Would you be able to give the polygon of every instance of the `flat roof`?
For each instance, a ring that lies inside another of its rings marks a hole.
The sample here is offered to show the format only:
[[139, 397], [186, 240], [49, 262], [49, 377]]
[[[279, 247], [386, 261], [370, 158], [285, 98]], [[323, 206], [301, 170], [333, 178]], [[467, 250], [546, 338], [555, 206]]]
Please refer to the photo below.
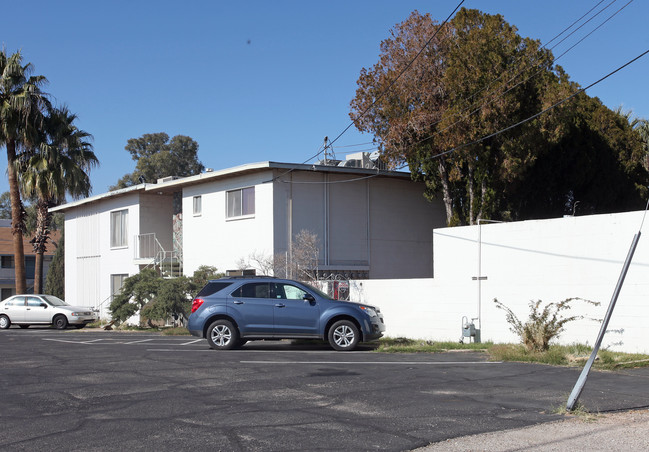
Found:
[[[287, 174], [293, 171], [302, 171], [343, 174], [354, 174], [368, 176], [373, 175], [403, 179], [410, 179], [410, 172], [391, 171], [353, 167], [345, 167], [314, 164], [296, 164], [267, 161], [265, 162], [252, 163], [215, 171], [211, 170], [197, 175], [180, 178], [169, 178], [170, 180], [157, 183], [144, 183], [82, 199], [51, 208], [51, 212], [63, 211], [86, 204], [96, 202], [104, 199], [128, 195], [134, 193], [151, 191], [169, 193], [180, 191], [183, 187], [195, 185], [219, 179], [270, 170], [286, 170]], [[277, 179], [281, 178], [284, 174], [280, 174]], [[267, 182], [275, 181], [271, 179]]]

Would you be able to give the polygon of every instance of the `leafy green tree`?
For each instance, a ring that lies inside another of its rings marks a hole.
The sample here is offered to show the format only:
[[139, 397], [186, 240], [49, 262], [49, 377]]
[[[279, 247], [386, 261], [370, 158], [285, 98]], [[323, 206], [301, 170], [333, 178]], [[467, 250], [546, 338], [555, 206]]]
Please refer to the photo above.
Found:
[[[543, 117], [502, 134], [480, 141], [484, 137], [526, 118], [550, 105], [563, 94], [574, 90], [560, 67], [552, 67], [552, 53], [541, 47], [538, 41], [519, 36], [516, 29], [501, 17], [463, 8], [442, 29], [430, 16], [413, 12], [410, 17], [392, 30], [391, 37], [382, 42], [379, 62], [369, 69], [362, 69], [355, 98], [351, 102], [351, 116], [359, 130], [373, 133], [385, 158], [394, 166], [408, 164], [416, 179], [425, 181], [428, 197], [442, 196], [445, 205], [448, 224], [474, 224], [478, 219], [497, 217], [506, 185], [517, 180], [534, 161], [536, 150], [552, 138], [546, 131], [552, 128], [548, 117]], [[428, 41], [424, 51], [415, 57]], [[457, 147], [453, 153], [442, 153]]]
[[113, 190], [139, 184], [142, 180], [148, 183], [154, 183], [160, 178], [170, 176], [184, 177], [199, 174], [203, 171], [204, 167], [197, 157], [198, 143], [188, 136], [177, 135], [170, 139], [166, 133], [155, 133], [153, 134], [145, 134], [141, 137], [129, 139], [125, 148], [131, 154], [131, 158], [137, 162], [135, 171], [122, 177], [115, 186], [109, 188]]
[[19, 189], [18, 173], [15, 162], [24, 150], [32, 148], [38, 141], [40, 128], [43, 122], [43, 111], [50, 105], [47, 97], [40, 89], [47, 82], [44, 76], [31, 76], [34, 67], [30, 64], [22, 65], [22, 56], [19, 51], [8, 57], [6, 51], [2, 50], [0, 54], [0, 146], [6, 147], [7, 155], [7, 170], [10, 196], [15, 269], [16, 293], [26, 293], [26, 281], [23, 242], [24, 220], [24, 212]]
[[22, 191], [25, 196], [35, 198], [36, 223], [33, 237], [31, 241], [36, 255], [34, 287], [34, 292], [39, 294], [42, 290], [43, 255], [46, 250], [51, 229], [52, 215], [48, 209], [65, 201], [66, 193], [75, 199], [86, 196], [91, 192], [91, 185], [88, 173], [90, 169], [99, 163], [90, 144], [91, 135], [73, 125], [77, 117], [65, 107], [50, 109], [45, 119], [38, 148], [24, 153], [17, 161]]
[[148, 268], [135, 275], [126, 278], [120, 294], [116, 296], [111, 304], [110, 309], [113, 319], [124, 321], [139, 312], [148, 320], [165, 320], [173, 316], [188, 318], [190, 311], [192, 298], [209, 280], [224, 276], [215, 267], [207, 266], [200, 266], [191, 277], [182, 277], [167, 279], [160, 276], [158, 272], [153, 269]]
[[520, 179], [509, 186], [507, 193], [508, 210], [517, 213], [511, 219], [556, 217], [566, 214], [592, 214], [642, 209], [646, 203], [649, 178], [644, 163], [646, 155], [640, 135], [628, 120], [602, 104], [600, 100], [581, 93], [571, 100], [570, 109], [563, 110], [560, 115], [560, 130], [555, 141], [547, 147], [539, 149], [534, 162], [525, 171]]
[[220, 271], [219, 273], [217, 268], [212, 266], [201, 265], [194, 273], [190, 279], [190, 288], [189, 292], [194, 295], [206, 285], [209, 280], [217, 279], [222, 277], [226, 275]]
[[646, 193], [647, 174], [642, 169], [641, 143], [627, 121], [622, 121], [599, 101], [581, 93], [568, 102], [530, 121], [525, 120], [577, 92], [579, 85], [571, 82], [561, 67], [553, 65], [553, 55], [535, 40], [518, 36], [517, 29], [498, 15], [488, 15], [476, 10], [463, 9], [438, 32], [439, 25], [428, 16], [416, 12], [392, 30], [391, 37], [382, 42], [379, 62], [369, 69], [362, 69], [350, 114], [360, 131], [373, 133], [385, 159], [395, 167], [407, 163], [415, 179], [425, 181], [429, 198], [441, 196], [445, 205], [448, 224], [474, 224], [480, 219], [511, 220], [554, 216], [574, 207], [576, 200], [583, 211], [596, 213], [614, 210], [641, 208], [639, 201]]
[[627, 122], [628, 122], [632, 129], [638, 133], [643, 144], [644, 158], [644, 168], [649, 170], [649, 120], [642, 118], [632, 116], [632, 112], [623, 110], [622, 106], [620, 106], [613, 111], [617, 114]]
[[61, 299], [65, 300], [65, 258], [64, 235], [62, 233], [47, 274], [44, 293], [50, 294], [56, 296]]
[[142, 309], [142, 315], [147, 318], [153, 320], [163, 320], [168, 319], [174, 316], [180, 316], [187, 318], [189, 314], [191, 306], [191, 300], [189, 295], [192, 291], [192, 283], [189, 278], [183, 276], [178, 278], [168, 279], [163, 279], [160, 283], [158, 292], [153, 303], [146, 306]]
[[163, 279], [159, 275], [154, 269], [149, 268], [141, 270], [139, 273], [125, 279], [120, 293], [113, 298], [109, 309], [114, 320], [125, 321], [137, 313], [148, 303], [154, 300], [158, 293], [161, 283]]

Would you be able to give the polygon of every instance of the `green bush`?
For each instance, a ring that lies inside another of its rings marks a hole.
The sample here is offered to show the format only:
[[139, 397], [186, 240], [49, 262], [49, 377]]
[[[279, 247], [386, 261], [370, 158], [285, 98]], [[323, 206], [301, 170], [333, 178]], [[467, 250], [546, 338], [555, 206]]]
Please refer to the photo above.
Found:
[[579, 298], [569, 298], [559, 302], [548, 303], [542, 310], [541, 308], [542, 300], [530, 301], [529, 305], [530, 309], [530, 314], [528, 319], [525, 323], [521, 322], [511, 309], [494, 298], [494, 302], [498, 308], [506, 311], [506, 319], [510, 326], [510, 330], [519, 336], [528, 351], [539, 352], [547, 351], [549, 348], [550, 341], [556, 337], [563, 331], [566, 324], [572, 321], [584, 318], [584, 316], [576, 316], [562, 317], [560, 313], [571, 308], [570, 303], [577, 300], [597, 306], [599, 303]]

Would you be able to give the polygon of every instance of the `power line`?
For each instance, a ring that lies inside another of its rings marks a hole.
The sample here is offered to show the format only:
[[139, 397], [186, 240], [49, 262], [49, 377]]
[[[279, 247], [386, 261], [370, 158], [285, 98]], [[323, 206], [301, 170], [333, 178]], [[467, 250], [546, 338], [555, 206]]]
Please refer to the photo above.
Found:
[[[606, 0], [600, 0], [598, 3], [547, 42], [541, 48], [545, 48], [581, 21]], [[559, 45], [617, 1], [613, 0], [611, 2], [582, 24], [560, 41], [549, 49], [550, 51]], [[552, 64], [571, 50], [625, 7], [634, 0], [630, 0], [626, 5], [621, 8], [604, 22], [574, 45], [558, 57], [553, 60]], [[489, 89], [497, 82], [509, 71], [505, 71], [490, 85], [477, 91], [466, 99], [470, 100], [482, 92]], [[375, 141], [363, 143], [337, 146], [337, 148], [345, 148], [362, 146], [371, 144], [374, 145]], [[391, 87], [396, 80], [375, 100], [373, 104], [360, 115], [357, 119], [362, 117]], [[434, 34], [409, 64], [410, 66], [418, 56], [434, 37]], [[503, 93], [497, 98], [490, 100], [492, 102], [521, 84], [519, 83]], [[489, 102], [489, 101], [480, 105], [477, 110], [472, 111], [467, 117], [474, 114]], [[358, 152], [373, 151], [378, 149], [378, 146], [373, 148], [356, 151], [351, 152]], [[307, 160], [306, 162], [318, 156], [325, 149], [321, 147], [316, 155]], [[460, 115], [472, 107], [468, 106], [454, 115]], [[444, 131], [460, 122], [462, 119], [440, 131], [436, 132], [436, 134]], [[419, 144], [435, 136], [434, 134], [415, 143]], [[520, 75], [523, 71], [521, 71], [510, 79], [507, 83], [511, 82]], [[334, 141], [347, 131], [353, 123], [351, 123]], [[525, 79], [522, 83], [537, 75], [540, 71]], [[405, 68], [397, 78], [397, 79], [405, 72]], [[454, 12], [460, 7], [462, 3], [455, 8]], [[430, 125], [437, 124], [442, 121], [437, 121]], [[534, 67], [541, 63], [535, 64], [533, 60]], [[333, 140], [329, 145], [333, 144]]]
[[[456, 121], [444, 128], [436, 131], [429, 136], [418, 141], [409, 147], [420, 144], [450, 129], [480, 111], [483, 107], [496, 101], [517, 87], [533, 78], [544, 71], [543, 67], [530, 76], [509, 88], [494, 98], [488, 99], [467, 114], [462, 116]], [[569, 48], [556, 58], [551, 61], [551, 65], [555, 63], [609, 21], [630, 4], [634, 0], [631, 0], [616, 11], [610, 16]], [[551, 48], [554, 48], [585, 25], [596, 17], [610, 6], [618, 0], [614, 0], [596, 14], [554, 46]], [[593, 10], [595, 8], [590, 8], [592, 9], [575, 22], [561, 32], [557, 37], [561, 35]], [[472, 107], [468, 106], [451, 117], [461, 115]], [[512, 82], [523, 73], [522, 69], [520, 72], [505, 83]], [[433, 126], [441, 122], [441, 120], [430, 124]], [[538, 66], [543, 62], [540, 62], [531, 68]], [[475, 94], [485, 91], [481, 90]], [[475, 96], [474, 93], [469, 99]], [[501, 78], [499, 76], [496, 82]], [[555, 37], [550, 42], [557, 38]], [[484, 89], [489, 89], [491, 86]], [[598, 5], [602, 3], [602, 0]]]
[[[357, 120], [363, 117], [392, 87], [396, 82], [410, 67], [419, 56], [427, 47], [429, 43], [433, 40], [441, 29], [450, 19], [465, 1], [466, 0], [461, 0], [460, 2], [444, 21], [440, 26], [408, 64], [388, 86], [384, 91], [379, 94], [372, 104], [363, 111], [356, 119]], [[317, 157], [328, 147], [330, 147], [343, 135], [354, 125], [354, 121], [351, 121], [349, 125], [333, 140], [329, 142], [328, 146], [325, 146], [321, 149], [313, 156], [304, 161], [303, 164]], [[284, 173], [266, 182], [271, 182], [293, 171], [293, 168]]]
[[412, 65], [419, 56], [428, 46], [432, 40], [436, 37], [439, 32], [466, 0], [461, 0], [460, 2], [444, 21], [437, 29], [424, 45], [388, 86], [385, 90], [380, 93], [373, 102], [344, 129], [335, 139], [330, 142], [330, 146], [335, 142], [355, 124], [355, 122], [364, 116], [392, 87], [396, 82]]

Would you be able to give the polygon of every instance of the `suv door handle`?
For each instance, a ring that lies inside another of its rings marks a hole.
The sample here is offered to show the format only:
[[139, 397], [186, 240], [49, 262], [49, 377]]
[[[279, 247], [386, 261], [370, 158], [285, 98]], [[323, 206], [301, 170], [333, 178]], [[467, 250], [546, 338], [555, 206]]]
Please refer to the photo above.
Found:
[[276, 306], [275, 307], [281, 308], [286, 307], [286, 305], [282, 303], [278, 303], [274, 305]]
[[243, 301], [235, 300], [234, 299], [233, 303], [239, 305], [244, 304], [244, 302]]

